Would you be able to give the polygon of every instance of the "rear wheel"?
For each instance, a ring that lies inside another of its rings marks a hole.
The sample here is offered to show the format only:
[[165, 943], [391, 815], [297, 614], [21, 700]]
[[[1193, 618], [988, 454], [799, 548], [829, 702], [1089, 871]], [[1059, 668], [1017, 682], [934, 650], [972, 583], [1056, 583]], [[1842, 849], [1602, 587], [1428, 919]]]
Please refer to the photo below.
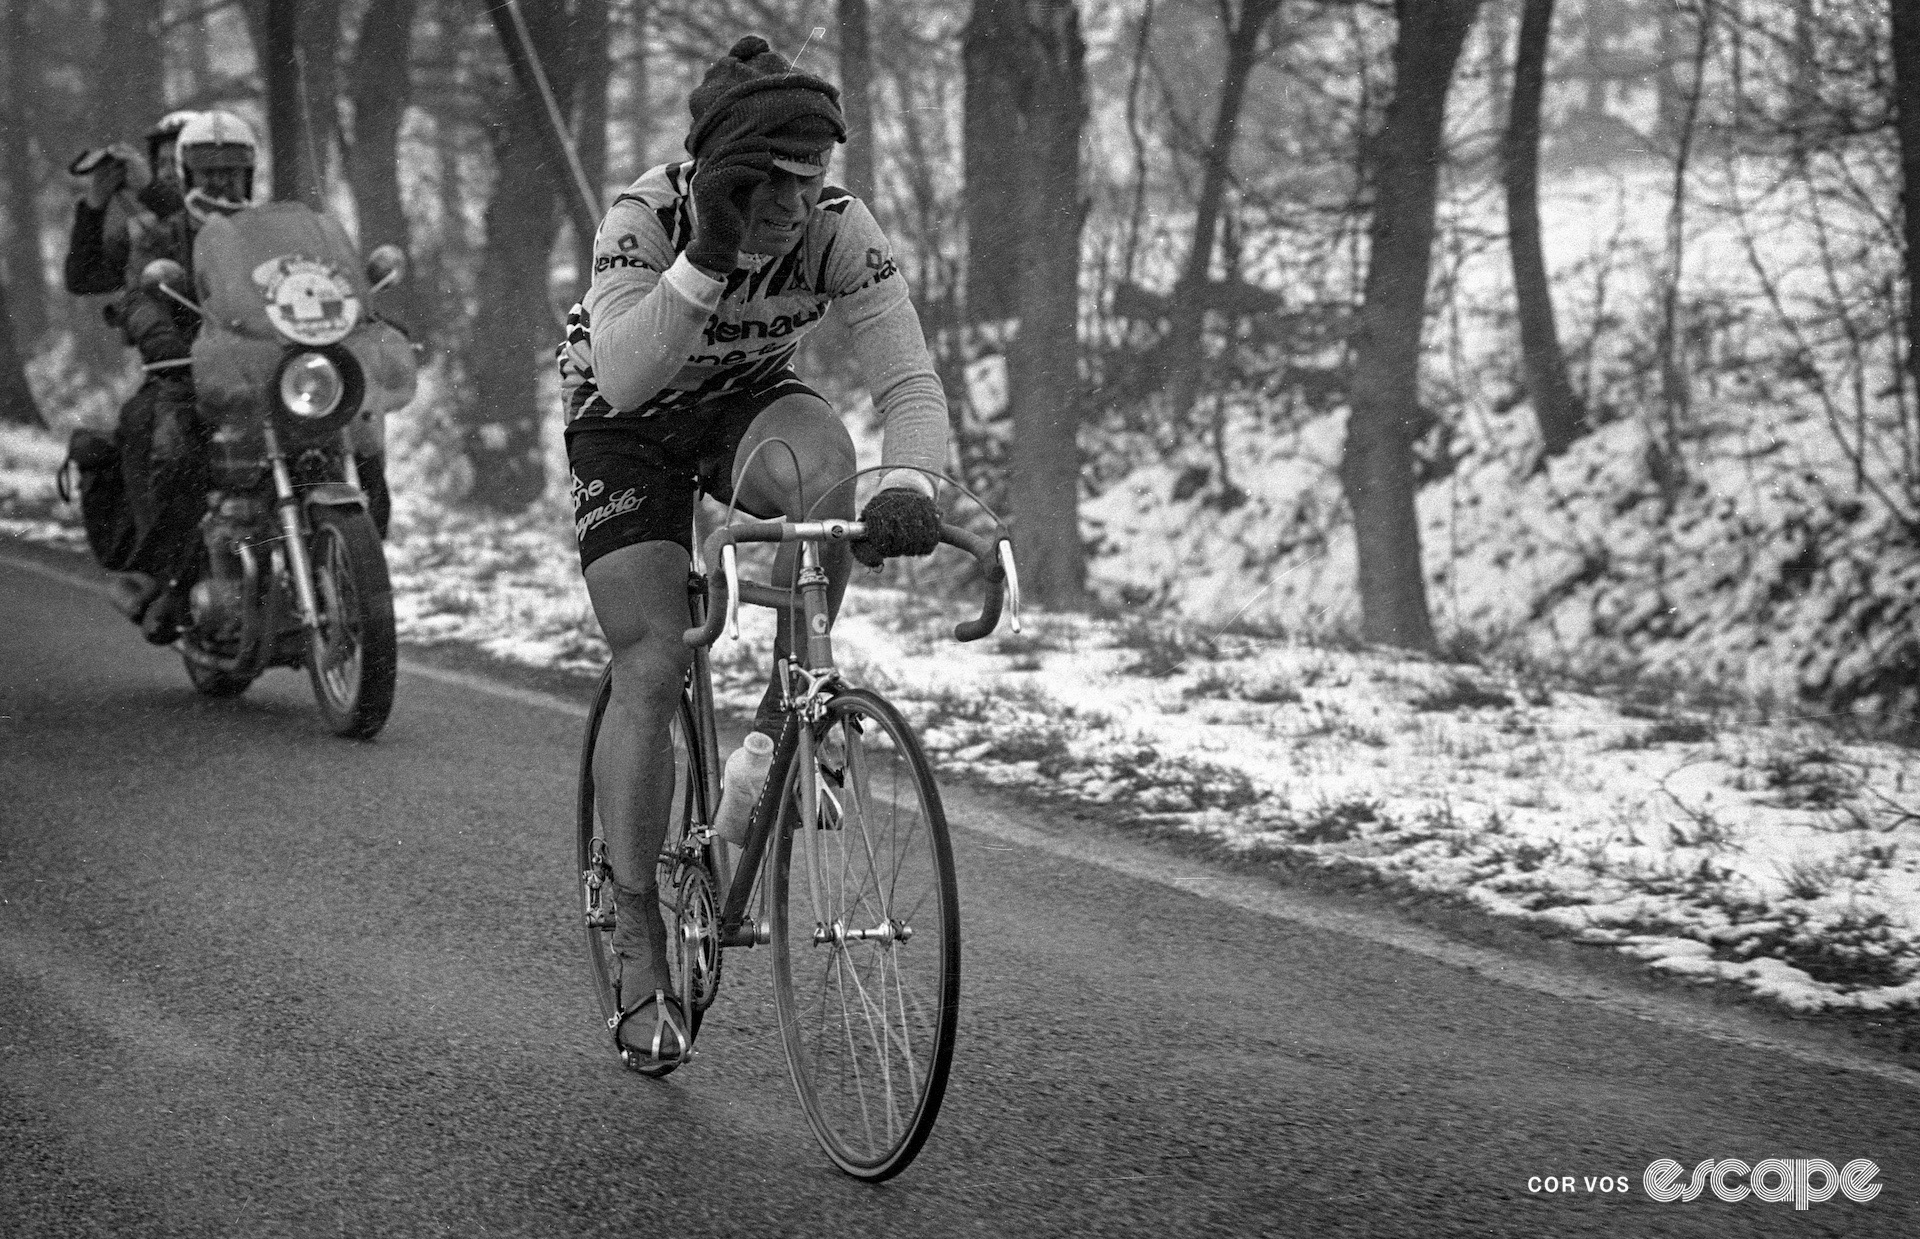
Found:
[[319, 624], [308, 640], [307, 662], [315, 697], [331, 731], [343, 737], [366, 739], [378, 734], [386, 722], [393, 702], [397, 672], [397, 641], [388, 570], [373, 521], [363, 510], [317, 507], [311, 510], [310, 552]]
[[[691, 833], [709, 819], [706, 776], [691, 704], [683, 693], [669, 727], [674, 775], [671, 815], [655, 874], [661, 914], [669, 933], [670, 990], [682, 999], [690, 1034], [697, 1035], [703, 1014], [717, 992], [722, 954], [715, 928], [712, 847], [702, 847]], [[589, 713], [580, 762], [576, 820], [576, 858], [584, 902], [584, 923], [591, 974], [604, 1027], [611, 1031], [620, 1012], [614, 983], [619, 970], [612, 943], [615, 918], [612, 870], [594, 793], [594, 757], [600, 729], [611, 698], [611, 667], [602, 678]], [[637, 1067], [646, 1075], [664, 1075], [674, 1069], [670, 1063], [662, 1067]]]
[[[807, 770], [796, 757], [783, 788], [779, 860], [772, 873], [772, 936], [776, 1000], [792, 1079], [808, 1120], [829, 1157], [845, 1172], [870, 1182], [890, 1178], [912, 1162], [931, 1130], [941, 1103], [953, 1053], [960, 989], [960, 947], [956, 879], [945, 818], [929, 765], [916, 739], [893, 707], [872, 693], [853, 689], [831, 699], [816, 726], [815, 759]], [[810, 783], [814, 806], [810, 815], [803, 808]]]

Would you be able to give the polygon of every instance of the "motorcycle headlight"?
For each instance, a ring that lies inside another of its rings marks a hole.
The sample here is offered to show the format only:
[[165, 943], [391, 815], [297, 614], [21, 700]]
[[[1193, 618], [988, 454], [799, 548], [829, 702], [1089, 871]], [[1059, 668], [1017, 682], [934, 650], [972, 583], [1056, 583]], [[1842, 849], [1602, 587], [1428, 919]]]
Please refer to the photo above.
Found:
[[282, 405], [290, 414], [303, 419], [323, 419], [338, 408], [344, 396], [346, 384], [338, 367], [332, 359], [318, 352], [304, 352], [289, 360], [281, 369], [279, 380], [279, 393]]

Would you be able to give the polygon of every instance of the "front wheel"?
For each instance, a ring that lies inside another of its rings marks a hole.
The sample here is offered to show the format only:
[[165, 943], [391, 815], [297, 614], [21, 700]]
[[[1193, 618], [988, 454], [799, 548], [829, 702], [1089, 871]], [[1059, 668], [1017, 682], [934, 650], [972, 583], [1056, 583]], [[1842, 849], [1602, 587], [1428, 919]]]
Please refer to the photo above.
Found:
[[817, 739], [810, 769], [795, 759], [782, 792], [778, 860], [772, 874], [772, 937], [776, 1002], [791, 1074], [803, 1109], [824, 1150], [843, 1171], [869, 1182], [888, 1179], [909, 1165], [932, 1130], [951, 1064], [960, 994], [960, 937], [955, 870], [943, 810], [926, 756], [896, 709], [873, 693], [854, 689], [834, 696], [813, 728]]
[[311, 511], [310, 553], [319, 623], [308, 639], [307, 662], [315, 697], [331, 731], [346, 738], [369, 739], [383, 729], [393, 702], [397, 669], [397, 641], [388, 570], [374, 524], [365, 511], [318, 507]]

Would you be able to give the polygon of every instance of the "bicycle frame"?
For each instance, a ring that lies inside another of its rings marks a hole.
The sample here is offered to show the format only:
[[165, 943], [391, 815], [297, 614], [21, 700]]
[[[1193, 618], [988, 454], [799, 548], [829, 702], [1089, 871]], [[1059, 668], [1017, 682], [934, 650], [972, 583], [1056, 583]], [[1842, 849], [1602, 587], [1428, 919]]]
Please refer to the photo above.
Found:
[[[783, 687], [781, 734], [777, 738], [766, 784], [751, 816], [747, 837], [732, 868], [719, 916], [719, 943], [722, 948], [749, 947], [769, 942], [770, 927], [750, 919], [748, 905], [772, 840], [773, 826], [778, 817], [778, 797], [794, 758], [810, 764], [814, 737], [811, 728], [799, 724], [818, 717], [819, 705], [840, 683], [832, 655], [827, 575], [822, 566], [818, 540], [802, 542], [802, 560], [797, 585], [807, 639], [803, 665], [791, 666], [783, 659], [776, 670]], [[697, 648], [689, 685], [697, 717], [703, 721], [701, 740], [710, 782], [708, 804], [718, 807], [718, 735], [714, 723], [709, 657], [705, 645]], [[785, 623], [791, 614], [791, 595], [770, 587], [749, 585], [754, 601], [776, 607]], [[704, 627], [709, 599], [704, 577], [694, 576], [699, 587], [689, 589], [694, 625]], [[806, 679], [806, 688], [797, 698], [793, 693], [795, 678]], [[812, 782], [804, 784], [809, 801], [815, 793]]]
[[[737, 606], [742, 601], [773, 608], [790, 622], [794, 592], [739, 579], [736, 545], [737, 541], [800, 541], [801, 565], [795, 582], [806, 634], [805, 651], [796, 664], [782, 660], [775, 671], [782, 685], [782, 724], [763, 789], [751, 815], [747, 836], [726, 888], [718, 919], [718, 940], [722, 949], [766, 944], [771, 938], [768, 924], [749, 920], [749, 903], [779, 816], [780, 790], [796, 757], [809, 769], [814, 759], [812, 723], [820, 717], [824, 705], [843, 685], [833, 657], [827, 575], [821, 561], [820, 545], [829, 541], [852, 541], [864, 536], [866, 527], [856, 520], [833, 519], [807, 522], [762, 522], [724, 527], [708, 539], [708, 564], [719, 571], [690, 577], [690, 611], [694, 624], [684, 637], [695, 649], [695, 663], [689, 674], [709, 782], [708, 805], [718, 806], [718, 753], [707, 648], [723, 625], [737, 637]], [[972, 553], [983, 567], [989, 590], [980, 617], [955, 626], [955, 636], [963, 641], [982, 637], [997, 625], [1003, 601], [1009, 601], [1012, 630], [1019, 631], [1019, 589], [1009, 541], [1003, 536], [990, 542], [951, 525], [943, 525], [941, 541]], [[813, 820], [817, 788], [813, 780], [802, 780], [801, 822]], [[719, 582], [724, 615], [714, 614], [711, 582]], [[702, 829], [711, 839], [709, 822]]]

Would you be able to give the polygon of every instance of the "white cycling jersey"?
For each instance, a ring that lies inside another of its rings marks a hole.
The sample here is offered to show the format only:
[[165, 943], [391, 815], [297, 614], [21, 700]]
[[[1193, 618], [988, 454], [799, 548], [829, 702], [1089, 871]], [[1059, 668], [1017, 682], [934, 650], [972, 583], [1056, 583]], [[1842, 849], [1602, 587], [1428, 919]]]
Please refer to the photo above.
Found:
[[566, 421], [652, 417], [695, 410], [704, 400], [778, 381], [790, 367], [798, 345], [836, 302], [842, 304], [868, 387], [884, 420], [883, 463], [941, 469], [947, 464], [947, 405], [889, 243], [864, 203], [840, 188], [825, 188], [793, 249], [783, 257], [741, 254], [739, 267], [724, 281], [695, 267], [683, 256], [694, 229], [690, 161], [650, 169], [615, 200], [595, 235], [593, 280], [584, 300], [572, 308], [558, 356]]

